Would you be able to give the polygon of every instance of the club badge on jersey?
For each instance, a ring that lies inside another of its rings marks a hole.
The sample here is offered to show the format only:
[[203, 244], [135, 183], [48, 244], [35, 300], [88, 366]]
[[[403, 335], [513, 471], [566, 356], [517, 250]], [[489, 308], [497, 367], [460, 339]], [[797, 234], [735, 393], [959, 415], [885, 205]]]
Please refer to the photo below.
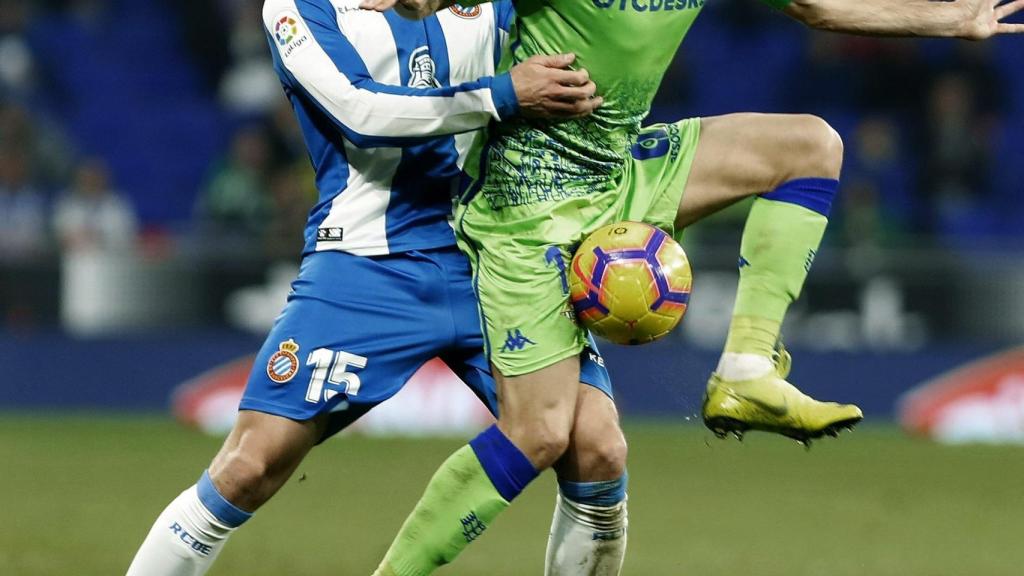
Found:
[[414, 88], [440, 88], [441, 84], [435, 77], [436, 65], [430, 54], [428, 46], [421, 46], [410, 54], [408, 66], [410, 74], [408, 86]]
[[454, 4], [450, 7], [450, 11], [457, 16], [466, 19], [474, 19], [480, 16], [482, 12], [481, 7], [477, 5], [467, 7], [459, 4]]
[[283, 384], [289, 382], [295, 376], [299, 369], [299, 360], [296, 354], [299, 350], [299, 346], [294, 339], [289, 339], [279, 344], [279, 350], [272, 355], [269, 360], [266, 369], [268, 377], [273, 381], [279, 384]]

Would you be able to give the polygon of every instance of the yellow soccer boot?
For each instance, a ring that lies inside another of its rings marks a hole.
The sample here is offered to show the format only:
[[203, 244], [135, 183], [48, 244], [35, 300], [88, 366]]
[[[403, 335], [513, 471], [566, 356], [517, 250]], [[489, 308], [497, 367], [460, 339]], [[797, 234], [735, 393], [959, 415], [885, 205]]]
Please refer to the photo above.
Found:
[[750, 429], [776, 433], [792, 438], [806, 445], [812, 440], [827, 435], [836, 437], [841, 429], [850, 429], [863, 419], [863, 414], [857, 406], [818, 401], [804, 394], [786, 380], [791, 364], [791, 356], [780, 344], [773, 359], [777, 369], [755, 379], [740, 381], [725, 381], [715, 372], [708, 381], [703, 404], [703, 418], [706, 426], [721, 438], [731, 433], [739, 438]]

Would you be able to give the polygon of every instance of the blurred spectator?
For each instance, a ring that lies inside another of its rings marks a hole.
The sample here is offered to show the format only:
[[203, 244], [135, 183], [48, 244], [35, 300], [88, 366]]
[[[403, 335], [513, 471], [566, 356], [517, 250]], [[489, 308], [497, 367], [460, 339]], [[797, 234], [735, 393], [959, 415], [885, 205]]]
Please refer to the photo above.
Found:
[[27, 97], [31, 92], [34, 82], [35, 61], [31, 50], [24, 36], [28, 15], [28, 3], [23, 0], [0, 0], [0, 96]]
[[272, 177], [270, 191], [273, 204], [272, 215], [267, 228], [265, 237], [266, 255], [273, 261], [297, 261], [305, 241], [303, 236], [309, 211], [315, 200], [315, 189], [311, 180], [306, 176], [312, 174], [310, 167], [294, 167], [296, 168], [278, 170]]
[[922, 198], [931, 209], [930, 229], [934, 231], [945, 229], [945, 223], [959, 219], [976, 207], [992, 191], [991, 166], [993, 157], [992, 140], [993, 124], [991, 118], [979, 109], [975, 87], [967, 76], [956, 72], [940, 75], [931, 85], [925, 107], [926, 119], [922, 131], [920, 191]]
[[233, 8], [231, 18], [230, 49], [232, 63], [220, 83], [220, 96], [222, 104], [231, 112], [244, 115], [269, 113], [280, 99], [281, 91], [279, 80], [270, 60], [270, 55], [262, 19], [261, 3], [250, 0], [237, 0], [231, 3]]
[[789, 83], [789, 109], [805, 112], [825, 113], [837, 109], [875, 113], [904, 113], [916, 110], [921, 98], [926, 68], [922, 60], [916, 43], [907, 41], [820, 33], [811, 33], [804, 60], [794, 69]]
[[30, 180], [29, 162], [26, 153], [15, 147], [0, 148], [0, 259], [5, 261], [26, 260], [36, 257], [44, 253], [48, 246], [47, 206], [45, 198]]
[[271, 145], [275, 166], [290, 166], [300, 163], [304, 168], [310, 169], [309, 156], [305, 144], [304, 137], [298, 124], [290, 102], [281, 94], [276, 100], [276, 105], [268, 116], [268, 135]]
[[842, 233], [844, 244], [853, 247], [890, 245], [901, 236], [912, 211], [908, 168], [902, 156], [898, 128], [892, 121], [881, 117], [871, 117], [858, 124], [852, 138], [848, 138], [848, 157], [843, 173], [843, 191], [841, 195], [843, 206], [838, 215], [842, 223]]
[[228, 44], [229, 12], [209, 0], [169, 0], [165, 3], [176, 13], [179, 29], [183, 37], [181, 44], [187, 51], [191, 62], [199, 71], [210, 93], [214, 93], [219, 85], [221, 78], [230, 65], [231, 57]]
[[844, 36], [848, 63], [855, 65], [863, 82], [862, 98], [853, 102], [857, 107], [870, 113], [910, 114], [919, 109], [924, 95], [926, 64], [921, 56], [921, 43], [900, 39]]
[[131, 207], [111, 186], [108, 170], [102, 160], [92, 159], [81, 164], [76, 171], [73, 187], [58, 200], [54, 214], [54, 229], [61, 246], [66, 251], [74, 252], [97, 251], [113, 252], [130, 250], [134, 245], [138, 226], [136, 217]]
[[241, 129], [234, 137], [228, 157], [218, 166], [199, 200], [198, 211], [204, 235], [213, 235], [220, 241], [228, 242], [234, 239], [245, 241], [261, 236], [267, 225], [267, 220], [270, 214], [270, 202], [266, 186], [270, 170], [270, 149], [267, 137], [262, 129], [255, 127]]
[[859, 74], [851, 68], [844, 52], [844, 38], [835, 34], [810, 34], [804, 61], [794, 69], [791, 80], [787, 82], [787, 100], [788, 108], [795, 111], [823, 114], [838, 107], [850, 107], [856, 99], [861, 97], [862, 85]]
[[73, 153], [71, 145], [61, 130], [55, 126], [30, 115], [26, 109], [10, 102], [6, 103], [0, 102], [0, 148], [18, 148], [26, 155], [29, 163], [29, 172], [36, 183], [45, 188], [55, 189], [66, 184], [73, 165]]

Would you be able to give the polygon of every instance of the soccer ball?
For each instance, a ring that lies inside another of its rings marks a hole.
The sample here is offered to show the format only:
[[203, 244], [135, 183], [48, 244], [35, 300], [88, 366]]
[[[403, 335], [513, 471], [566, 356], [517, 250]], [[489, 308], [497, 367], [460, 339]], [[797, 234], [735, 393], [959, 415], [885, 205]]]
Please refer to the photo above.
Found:
[[578, 319], [591, 332], [614, 343], [633, 345], [651, 342], [668, 334], [682, 319], [688, 304], [692, 280], [691, 266], [681, 246], [662, 230], [640, 222], [619, 222], [602, 227], [585, 239], [573, 257], [570, 278], [570, 297]]

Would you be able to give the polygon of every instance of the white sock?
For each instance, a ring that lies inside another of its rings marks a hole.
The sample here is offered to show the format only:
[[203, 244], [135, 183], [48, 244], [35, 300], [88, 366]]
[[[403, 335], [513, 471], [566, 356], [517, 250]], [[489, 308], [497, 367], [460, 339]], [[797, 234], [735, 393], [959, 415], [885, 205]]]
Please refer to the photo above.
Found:
[[[202, 576], [208, 571], [231, 533], [248, 517], [247, 513], [234, 509], [217, 493], [205, 473], [199, 483], [186, 490], [170, 503], [157, 519], [128, 569], [127, 576]], [[211, 507], [218, 509], [227, 520], [220, 519], [211, 511]]]
[[775, 366], [771, 358], [756, 354], [727, 352], [722, 354], [716, 373], [722, 380], [735, 382], [756, 379], [774, 370]]
[[596, 506], [577, 503], [558, 494], [549, 538], [545, 564], [545, 576], [619, 576], [622, 567], [627, 543], [628, 516], [626, 499], [611, 506]]

